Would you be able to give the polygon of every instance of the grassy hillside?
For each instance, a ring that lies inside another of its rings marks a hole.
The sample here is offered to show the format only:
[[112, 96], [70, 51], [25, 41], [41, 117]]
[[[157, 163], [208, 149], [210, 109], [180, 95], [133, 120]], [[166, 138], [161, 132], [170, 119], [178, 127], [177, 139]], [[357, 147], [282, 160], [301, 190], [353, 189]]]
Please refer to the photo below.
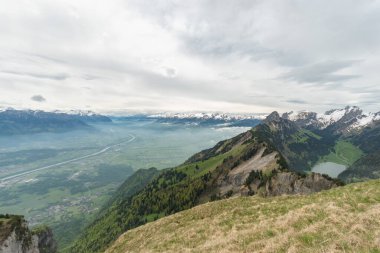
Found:
[[233, 198], [209, 203], [169, 216], [129, 231], [122, 235], [107, 251], [108, 253], [131, 252], [374, 252], [380, 252], [380, 179], [361, 183], [351, 184], [346, 186], [306, 196], [287, 196], [268, 198], [263, 198], [258, 196]]

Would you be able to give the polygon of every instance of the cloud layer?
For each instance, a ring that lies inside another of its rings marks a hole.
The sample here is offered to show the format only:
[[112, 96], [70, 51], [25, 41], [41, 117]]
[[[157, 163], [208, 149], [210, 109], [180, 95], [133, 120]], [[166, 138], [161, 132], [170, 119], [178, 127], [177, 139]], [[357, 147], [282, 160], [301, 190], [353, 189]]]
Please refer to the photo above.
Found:
[[[380, 78], [377, 73], [380, 66], [380, 1], [331, 0], [327, 1], [267, 0], [246, 0], [232, 1], [222, 0], [170, 1], [126, 0], [102, 1], [80, 0], [23, 0], [17, 1], [5, 0], [0, 11], [0, 90], [2, 105], [48, 109], [67, 109], [78, 108], [102, 111], [127, 110], [131, 111], [184, 110], [188, 111], [203, 110], [262, 112], [304, 109], [320, 111], [349, 104], [358, 105], [369, 111], [380, 111]], [[35, 94], [49, 99], [43, 103], [36, 103]]]

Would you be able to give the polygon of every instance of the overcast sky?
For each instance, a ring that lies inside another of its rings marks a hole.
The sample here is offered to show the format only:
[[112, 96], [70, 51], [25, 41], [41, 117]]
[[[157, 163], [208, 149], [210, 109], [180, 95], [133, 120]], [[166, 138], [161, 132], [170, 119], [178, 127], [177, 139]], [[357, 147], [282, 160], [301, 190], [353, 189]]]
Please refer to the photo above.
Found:
[[244, 1], [236, 0], [163, 1], [157, 0], [3, 0], [0, 9], [0, 106], [47, 109], [88, 109], [98, 111], [126, 110], [131, 111], [195, 111], [260, 112], [302, 110], [322, 111], [347, 105], [357, 105], [368, 111], [380, 111], [380, 1], [336, 0], [295, 1], [281, 0]]

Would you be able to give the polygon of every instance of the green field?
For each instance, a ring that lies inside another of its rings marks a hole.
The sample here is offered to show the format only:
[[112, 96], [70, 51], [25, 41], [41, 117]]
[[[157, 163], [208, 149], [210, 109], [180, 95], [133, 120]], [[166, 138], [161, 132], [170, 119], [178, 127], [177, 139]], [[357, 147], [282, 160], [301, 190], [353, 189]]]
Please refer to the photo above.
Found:
[[[227, 152], [210, 158], [204, 161], [195, 162], [193, 163], [180, 166], [177, 169], [177, 171], [185, 173], [190, 176], [192, 177], [196, 176], [197, 177], [201, 177], [209, 172], [210, 172], [216, 168], [217, 166], [221, 164], [224, 159], [230, 156], [235, 155], [242, 151], [246, 145], [242, 145], [238, 147], [231, 150]], [[198, 166], [199, 173], [198, 174], [196, 167]]]
[[298, 143], [304, 143], [308, 141], [310, 137], [315, 139], [320, 140], [322, 137], [306, 129], [301, 129], [301, 130], [291, 136], [293, 141], [293, 142]]
[[346, 165], [344, 166], [349, 166], [351, 165], [361, 157], [362, 157], [363, 153], [359, 148], [355, 146], [350, 142], [342, 140], [339, 140], [334, 147], [332, 152], [326, 156], [320, 158], [320, 159], [317, 163], [317, 164], [325, 162], [333, 162], [339, 164]]

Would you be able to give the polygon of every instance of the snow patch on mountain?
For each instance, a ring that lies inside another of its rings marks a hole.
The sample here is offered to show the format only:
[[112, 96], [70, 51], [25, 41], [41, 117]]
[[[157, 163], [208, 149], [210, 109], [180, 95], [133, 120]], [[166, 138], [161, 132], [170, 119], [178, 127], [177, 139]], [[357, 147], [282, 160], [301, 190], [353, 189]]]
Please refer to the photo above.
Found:
[[359, 130], [363, 128], [372, 124], [377, 121], [380, 121], [380, 113], [363, 113], [359, 107], [355, 106], [347, 106], [346, 108], [340, 109], [331, 110], [324, 113], [319, 113], [304, 111], [284, 113], [282, 117], [289, 120], [295, 122], [302, 127], [311, 127], [319, 129], [325, 129], [331, 126], [335, 128], [336, 131], [343, 132], [350, 132], [355, 130]]
[[204, 120], [211, 119], [229, 121], [235, 120], [256, 119], [265, 119], [267, 115], [268, 114], [236, 114], [214, 113], [198, 112], [196, 113], [162, 113], [149, 115], [148, 117], [153, 118], [184, 119], [202, 119]]
[[100, 115], [92, 111], [88, 110], [55, 110], [51, 112], [58, 113], [63, 113], [71, 115], [87, 116], [91, 116]]
[[329, 126], [334, 123], [335, 123], [341, 119], [347, 114], [347, 110], [345, 109], [339, 109], [341, 110], [337, 110], [329, 111], [323, 114], [317, 114], [317, 119], [322, 125], [321, 129], [323, 129]]
[[360, 129], [365, 127], [375, 122], [380, 120], [380, 113], [366, 113], [357, 118], [356, 122], [353, 123], [350, 127], [350, 129]]
[[297, 112], [292, 111], [288, 113], [287, 114], [287, 119], [292, 120], [290, 121], [303, 120], [308, 119], [312, 113], [313, 112], [305, 111], [295, 111]]

